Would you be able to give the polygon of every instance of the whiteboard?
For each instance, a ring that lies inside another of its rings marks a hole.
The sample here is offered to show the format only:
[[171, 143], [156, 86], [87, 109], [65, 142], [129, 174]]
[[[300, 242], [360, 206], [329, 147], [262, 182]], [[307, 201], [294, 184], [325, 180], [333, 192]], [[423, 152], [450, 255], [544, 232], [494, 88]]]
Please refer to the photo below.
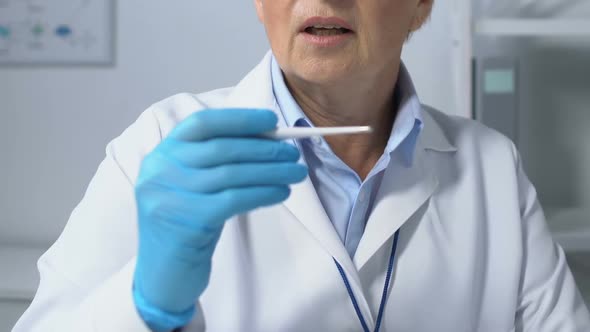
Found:
[[109, 64], [114, 62], [114, 0], [0, 0], [0, 64]]

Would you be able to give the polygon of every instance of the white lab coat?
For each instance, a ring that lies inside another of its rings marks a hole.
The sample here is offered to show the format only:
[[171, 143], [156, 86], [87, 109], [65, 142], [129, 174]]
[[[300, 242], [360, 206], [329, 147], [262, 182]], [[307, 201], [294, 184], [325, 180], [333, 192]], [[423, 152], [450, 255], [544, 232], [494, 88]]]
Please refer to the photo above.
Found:
[[[282, 204], [237, 216], [226, 224], [214, 256], [210, 284], [200, 300], [198, 313], [187, 331], [234, 331], [361, 331], [361, 327], [333, 258], [343, 266], [370, 330], [374, 327], [394, 232], [401, 228], [395, 267], [381, 331], [409, 332], [424, 331], [470, 332], [475, 331], [590, 331], [590, 318], [566, 262], [563, 250], [553, 242], [534, 189], [524, 173], [518, 153], [508, 139], [476, 122], [444, 114], [424, 106], [424, 128], [418, 142], [413, 166], [404, 168], [403, 163], [392, 163], [386, 171], [372, 212], [354, 258], [350, 258], [323, 209], [309, 180], [294, 186], [290, 198]], [[206, 108], [239, 107], [269, 108], [279, 112], [272, 92], [269, 54], [237, 87], [196, 95], [183, 93], [151, 106], [120, 136], [108, 144], [105, 158], [59, 239], [38, 261], [41, 283], [34, 301], [15, 328], [14, 332], [87, 331], [147, 331], [133, 305], [131, 291], [137, 243], [137, 228], [134, 185], [142, 160], [177, 124], [191, 113]]]

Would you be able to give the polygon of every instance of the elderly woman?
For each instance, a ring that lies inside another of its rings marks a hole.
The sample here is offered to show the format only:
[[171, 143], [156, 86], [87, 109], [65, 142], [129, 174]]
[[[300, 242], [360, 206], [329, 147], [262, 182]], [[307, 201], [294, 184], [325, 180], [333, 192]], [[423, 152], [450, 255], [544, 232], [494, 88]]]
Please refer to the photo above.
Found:
[[[400, 56], [404, 41], [428, 19], [434, 0], [374, 0], [352, 1], [288, 0], [255, 0], [256, 8], [273, 50], [238, 86], [197, 95], [181, 94], [149, 107], [132, 126], [107, 146], [107, 154], [59, 240], [39, 261], [41, 283], [36, 297], [14, 331], [368, 331], [590, 331], [590, 318], [568, 268], [563, 250], [552, 241], [533, 187], [523, 172], [520, 158], [511, 141], [475, 122], [446, 115], [421, 105]], [[271, 139], [266, 134], [278, 127], [326, 127], [371, 125], [373, 133], [292, 140]]]

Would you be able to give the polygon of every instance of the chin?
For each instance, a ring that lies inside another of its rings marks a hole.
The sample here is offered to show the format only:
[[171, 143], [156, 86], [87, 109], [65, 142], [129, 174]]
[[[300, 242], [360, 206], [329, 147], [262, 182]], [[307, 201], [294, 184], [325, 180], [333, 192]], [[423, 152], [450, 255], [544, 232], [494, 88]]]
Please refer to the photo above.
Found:
[[297, 76], [306, 81], [321, 84], [335, 84], [353, 76], [355, 67], [351, 62], [340, 59], [317, 57], [308, 57], [293, 67], [296, 71]]

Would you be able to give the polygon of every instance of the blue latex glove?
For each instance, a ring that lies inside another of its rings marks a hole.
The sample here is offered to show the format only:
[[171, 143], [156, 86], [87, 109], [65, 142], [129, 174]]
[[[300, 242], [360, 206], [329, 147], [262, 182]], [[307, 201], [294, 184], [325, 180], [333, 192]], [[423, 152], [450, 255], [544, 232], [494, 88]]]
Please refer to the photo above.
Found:
[[207, 286], [211, 271], [211, 259], [225, 222], [230, 217], [261, 207], [276, 204], [286, 199], [290, 193], [289, 185], [303, 180], [307, 175], [307, 167], [297, 163], [300, 154], [296, 147], [285, 142], [259, 138], [258, 134], [274, 129], [277, 123], [277, 117], [272, 111], [245, 109], [223, 109], [198, 111], [179, 124], [143, 161], [135, 189], [138, 210], [139, 232], [139, 245], [133, 291], [136, 308], [148, 326], [157, 331], [167, 331], [188, 324], [193, 316], [195, 303]]

